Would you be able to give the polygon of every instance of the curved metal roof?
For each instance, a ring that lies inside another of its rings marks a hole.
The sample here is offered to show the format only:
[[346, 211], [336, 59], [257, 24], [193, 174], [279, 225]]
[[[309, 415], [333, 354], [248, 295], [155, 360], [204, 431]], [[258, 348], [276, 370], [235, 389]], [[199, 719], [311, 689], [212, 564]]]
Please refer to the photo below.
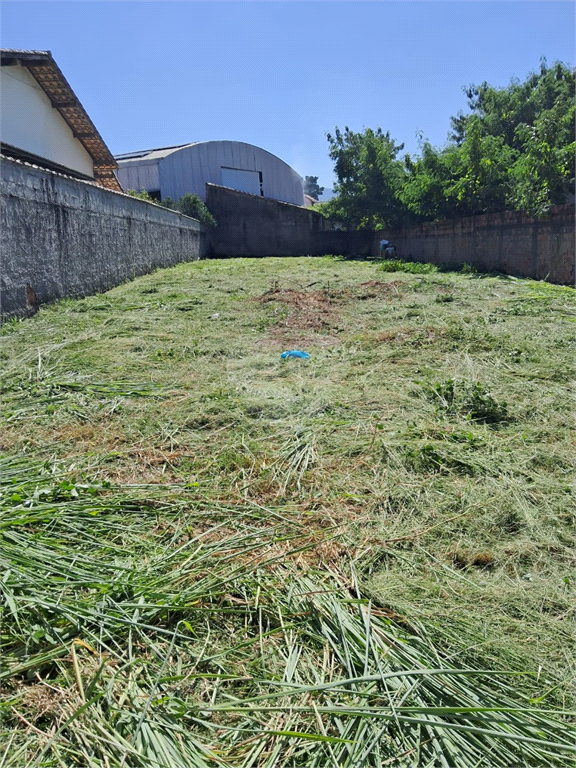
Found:
[[133, 159], [157, 159], [165, 156], [173, 151], [189, 146], [198, 142], [193, 142], [185, 144], [168, 146], [154, 149], [150, 149], [120, 154], [114, 156], [117, 161], [123, 161]]
[[222, 139], [218, 140], [212, 140], [191, 142], [184, 144], [158, 148], [154, 149], [138, 151], [114, 156], [118, 162], [122, 162], [133, 159], [146, 160], [159, 160], [176, 152], [195, 145], [224, 143], [241, 144], [249, 147], [253, 147], [273, 157], [281, 162], [288, 167], [291, 168], [288, 163], [267, 150], [247, 142], [237, 141], [229, 139]]

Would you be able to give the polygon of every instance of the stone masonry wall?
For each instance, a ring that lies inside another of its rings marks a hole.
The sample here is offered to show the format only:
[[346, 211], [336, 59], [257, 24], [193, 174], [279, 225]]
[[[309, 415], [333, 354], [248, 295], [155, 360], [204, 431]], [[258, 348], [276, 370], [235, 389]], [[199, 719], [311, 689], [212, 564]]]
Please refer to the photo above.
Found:
[[1, 280], [1, 308], [3, 316], [26, 314], [26, 283], [30, 284], [40, 304], [64, 297], [80, 297], [101, 292], [160, 267], [201, 258], [205, 247], [205, 232], [198, 221], [152, 204], [53, 172], [2, 157], [1, 174], [2, 275]]

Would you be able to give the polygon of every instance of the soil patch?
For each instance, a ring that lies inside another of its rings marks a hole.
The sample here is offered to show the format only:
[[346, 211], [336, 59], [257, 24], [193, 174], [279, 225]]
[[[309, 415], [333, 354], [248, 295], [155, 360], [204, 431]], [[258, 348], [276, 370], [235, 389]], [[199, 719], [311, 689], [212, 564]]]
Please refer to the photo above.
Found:
[[340, 319], [335, 307], [338, 299], [346, 296], [345, 292], [332, 292], [321, 290], [307, 292], [290, 289], [281, 289], [273, 288], [255, 299], [262, 304], [275, 304], [269, 335], [276, 340], [288, 345], [309, 343], [313, 340], [316, 346], [322, 338], [322, 346], [331, 346], [337, 341], [332, 332], [337, 329]]
[[382, 298], [388, 296], [398, 296], [400, 292], [398, 287], [402, 285], [401, 281], [392, 281], [386, 282], [375, 280], [371, 280], [362, 283], [357, 286], [358, 290], [357, 294], [357, 298], [364, 300], [372, 298]]
[[331, 327], [336, 319], [334, 311], [334, 295], [325, 290], [307, 292], [290, 289], [272, 289], [256, 298], [262, 304], [274, 302], [284, 305], [288, 312], [278, 313], [279, 317], [277, 325], [286, 328], [311, 329], [316, 330]]

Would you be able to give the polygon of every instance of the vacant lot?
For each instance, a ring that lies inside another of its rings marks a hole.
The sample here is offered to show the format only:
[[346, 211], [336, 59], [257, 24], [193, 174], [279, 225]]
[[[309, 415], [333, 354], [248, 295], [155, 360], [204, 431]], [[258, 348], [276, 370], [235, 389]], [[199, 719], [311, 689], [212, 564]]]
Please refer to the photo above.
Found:
[[[574, 675], [573, 395], [575, 338], [573, 290], [545, 283], [328, 258], [199, 261], [152, 274], [102, 295], [43, 308], [33, 319], [5, 323], [2, 337], [3, 397], [3, 719], [6, 766], [430, 766], [564, 766], [573, 764], [574, 736], [569, 713]], [[311, 353], [309, 361], [279, 356], [294, 347]]]

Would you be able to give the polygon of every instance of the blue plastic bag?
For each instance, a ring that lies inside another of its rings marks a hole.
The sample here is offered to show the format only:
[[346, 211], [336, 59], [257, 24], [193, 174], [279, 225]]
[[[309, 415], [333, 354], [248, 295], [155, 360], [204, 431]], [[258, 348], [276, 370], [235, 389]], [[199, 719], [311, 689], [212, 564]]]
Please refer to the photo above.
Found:
[[291, 351], [286, 351], [281, 354], [281, 358], [284, 359], [291, 357], [306, 359], [310, 358], [310, 354], [304, 351], [298, 350], [289, 350]]

